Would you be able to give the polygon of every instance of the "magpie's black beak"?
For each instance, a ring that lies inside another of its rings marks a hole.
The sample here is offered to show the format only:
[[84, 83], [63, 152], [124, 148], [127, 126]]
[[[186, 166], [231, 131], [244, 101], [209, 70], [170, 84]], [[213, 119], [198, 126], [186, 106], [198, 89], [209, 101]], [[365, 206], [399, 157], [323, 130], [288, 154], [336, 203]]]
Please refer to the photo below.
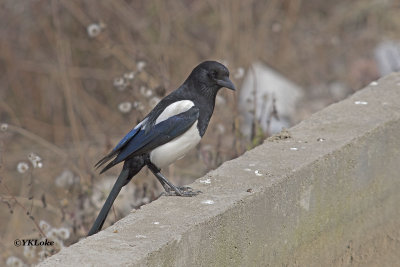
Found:
[[230, 77], [224, 77], [223, 79], [219, 80], [217, 80], [217, 84], [220, 86], [228, 88], [232, 90], [236, 90], [236, 89], [233, 83], [232, 82], [229, 78]]

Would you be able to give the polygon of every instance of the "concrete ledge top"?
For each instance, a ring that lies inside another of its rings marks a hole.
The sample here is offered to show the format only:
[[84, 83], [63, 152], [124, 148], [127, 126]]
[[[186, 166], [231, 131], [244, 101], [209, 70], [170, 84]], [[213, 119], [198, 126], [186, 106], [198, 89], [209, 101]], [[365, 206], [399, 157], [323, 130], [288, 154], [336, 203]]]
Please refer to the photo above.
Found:
[[[140, 266], [187, 266], [191, 264], [207, 266], [215, 266], [228, 263], [237, 263], [241, 265], [254, 259], [260, 259], [265, 262], [267, 258], [276, 263], [280, 252], [276, 248], [282, 247], [289, 252], [300, 246], [307, 237], [298, 229], [303, 219], [311, 218], [319, 205], [333, 200], [328, 193], [324, 193], [321, 201], [316, 203], [314, 192], [318, 187], [328, 191], [327, 183], [336, 188], [334, 180], [317, 179], [320, 173], [326, 173], [326, 177], [334, 177], [324, 164], [335, 156], [340, 162], [341, 151], [369, 135], [373, 135], [377, 130], [400, 121], [400, 74], [393, 74], [371, 84], [345, 100], [327, 107], [289, 130], [289, 138], [283, 134], [268, 139], [261, 145], [236, 159], [226, 162], [220, 167], [194, 182], [191, 187], [204, 193], [192, 198], [163, 197], [133, 212], [112, 226], [93, 236], [84, 239], [42, 262], [38, 266], [64, 266], [99, 265], [117, 266], [121, 265]], [[265, 226], [272, 231], [268, 234], [252, 232], [253, 228]], [[247, 248], [257, 244], [263, 248], [252, 256], [252, 252]], [[327, 229], [328, 222], [320, 221], [314, 229]], [[290, 239], [289, 231], [297, 231], [296, 239]], [[361, 192], [363, 185], [356, 183], [355, 192]], [[348, 199], [347, 189], [343, 187], [343, 199]], [[256, 236], [264, 237], [262, 241], [252, 241]], [[318, 183], [323, 180], [327, 182], [323, 186]], [[337, 188], [338, 196], [342, 192]], [[254, 217], [250, 212], [254, 208]]]

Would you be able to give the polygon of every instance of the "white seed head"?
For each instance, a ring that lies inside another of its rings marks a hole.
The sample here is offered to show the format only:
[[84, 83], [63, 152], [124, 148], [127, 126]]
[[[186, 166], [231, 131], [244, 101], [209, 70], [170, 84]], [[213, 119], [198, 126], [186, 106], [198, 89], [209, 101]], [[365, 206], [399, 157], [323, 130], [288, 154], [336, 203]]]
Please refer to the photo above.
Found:
[[41, 168], [43, 167], [43, 163], [40, 161], [42, 160], [41, 157], [36, 154], [37, 153], [32, 152], [28, 155], [28, 159], [29, 159], [31, 163], [34, 168]]
[[64, 240], [68, 239], [70, 237], [70, 233], [69, 229], [63, 227], [58, 229], [57, 228], [57, 233], [60, 238]]
[[53, 228], [51, 228], [46, 234], [48, 238], [54, 241], [54, 240], [59, 239], [57, 234], [57, 230]]
[[39, 226], [42, 231], [47, 232], [51, 229], [51, 226], [46, 221], [42, 220], [39, 222]]
[[147, 89], [149, 90], [146, 90], [145, 95], [147, 97], [149, 97], [153, 95], [153, 91], [151, 89]]
[[139, 90], [140, 90], [140, 93], [144, 96], [145, 96], [147, 89], [145, 86], [141, 86]]
[[124, 78], [120, 77], [118, 77], [114, 79], [113, 84], [115, 87], [119, 87], [124, 85], [124, 82], [125, 84]]
[[0, 130], [4, 132], [7, 131], [8, 127], [8, 124], [6, 123], [2, 123], [0, 126]]
[[134, 103], [133, 101], [133, 107], [138, 110], [142, 111], [144, 108], [143, 104], [139, 101], [135, 101]]
[[123, 113], [127, 113], [131, 111], [132, 105], [130, 102], [123, 102], [119, 104], [118, 107], [119, 111]]
[[41, 161], [40, 155], [39, 157], [36, 153], [32, 152], [29, 154], [28, 155], [28, 159], [32, 161]]
[[66, 169], [59, 175], [55, 178], [55, 183], [57, 187], [66, 187], [72, 185], [77, 180], [74, 176], [74, 175], [70, 170]]
[[102, 29], [101, 25], [96, 23], [94, 23], [87, 26], [87, 32], [89, 36], [89, 37], [93, 38], [97, 36], [101, 33]]
[[24, 246], [24, 249], [23, 254], [26, 258], [33, 259], [34, 259], [36, 255], [35, 254], [36, 246]]
[[138, 61], [140, 62], [137, 62], [137, 66], [135, 67], [137, 67], [137, 71], [139, 72], [143, 71], [144, 67], [146, 66], [146, 62], [142, 61]]
[[19, 258], [14, 256], [9, 256], [11, 257], [8, 257], [6, 261], [6, 265], [12, 267], [10, 266], [15, 267], [21, 267], [26, 266], [24, 262]]
[[25, 173], [27, 170], [28, 172], [29, 166], [26, 162], [19, 162], [17, 166], [17, 171], [20, 173]]
[[132, 70], [132, 72], [129, 72], [124, 74], [124, 78], [128, 80], [133, 80], [135, 76], [135, 74]]

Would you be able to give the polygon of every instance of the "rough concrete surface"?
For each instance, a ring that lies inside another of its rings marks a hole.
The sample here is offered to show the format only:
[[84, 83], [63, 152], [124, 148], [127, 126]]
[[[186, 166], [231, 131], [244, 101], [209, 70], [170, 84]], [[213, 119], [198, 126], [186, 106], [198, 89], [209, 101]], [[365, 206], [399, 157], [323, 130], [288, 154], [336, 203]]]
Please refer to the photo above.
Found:
[[400, 133], [400, 74], [392, 74], [356, 93], [352, 96], [317, 113], [289, 130], [290, 138], [279, 138], [267, 139], [264, 144], [223, 165], [195, 182], [192, 187], [204, 193], [194, 198], [163, 197], [143, 207], [100, 233], [85, 239], [65, 249], [43, 262], [40, 266], [210, 266], [400, 266], [400, 260]]

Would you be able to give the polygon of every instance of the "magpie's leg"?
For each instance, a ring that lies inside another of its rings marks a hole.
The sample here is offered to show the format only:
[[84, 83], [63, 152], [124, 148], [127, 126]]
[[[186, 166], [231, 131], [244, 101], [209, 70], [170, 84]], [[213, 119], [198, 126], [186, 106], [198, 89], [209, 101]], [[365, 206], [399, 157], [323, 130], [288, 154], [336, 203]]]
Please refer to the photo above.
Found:
[[170, 182], [161, 174], [160, 169], [150, 162], [146, 163], [151, 172], [153, 173], [164, 188], [166, 192], [165, 191], [165, 195], [170, 196], [178, 196], [189, 197], [197, 195], [202, 192], [200, 191], [195, 192], [189, 187], [178, 187], [174, 185]]

